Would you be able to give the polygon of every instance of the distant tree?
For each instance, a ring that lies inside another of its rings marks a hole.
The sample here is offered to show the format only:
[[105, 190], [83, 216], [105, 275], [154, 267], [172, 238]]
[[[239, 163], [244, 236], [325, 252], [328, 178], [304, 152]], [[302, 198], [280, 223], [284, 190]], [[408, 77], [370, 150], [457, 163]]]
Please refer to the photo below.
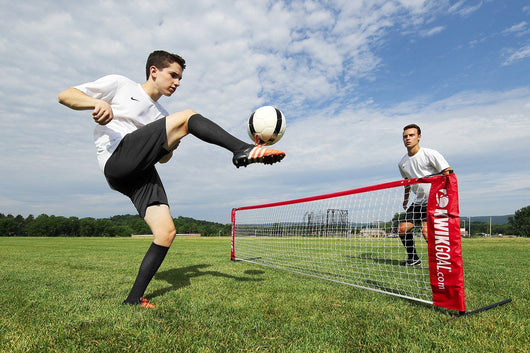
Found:
[[530, 237], [530, 205], [520, 209], [515, 212], [514, 217], [510, 217], [509, 221], [513, 228], [515, 235], [526, 237]]
[[485, 234], [489, 233], [489, 224], [484, 222], [480, 222], [473, 221], [471, 224], [472, 235], [476, 235], [480, 233], [484, 233]]
[[18, 235], [19, 229], [19, 225], [16, 218], [11, 215], [3, 216], [5, 215], [1, 214], [0, 221], [0, 234], [4, 236], [14, 236]]
[[134, 234], [131, 229], [130, 227], [124, 226], [115, 226], [112, 228], [112, 232], [111, 236], [116, 237], [128, 237], [132, 235], [130, 234]]
[[114, 236], [129, 236], [132, 234], [150, 234], [151, 231], [146, 223], [140, 216], [136, 215], [118, 215], [110, 218], [114, 225], [121, 228], [120, 230], [116, 230], [117, 232]]
[[79, 219], [76, 217], [69, 217], [68, 220], [67, 225], [68, 223], [68, 228], [66, 234], [68, 236], [75, 237], [79, 236]]
[[55, 224], [52, 224], [49, 215], [41, 214], [35, 218], [32, 222], [27, 222], [26, 225], [25, 230], [28, 236], [54, 236], [55, 230]]
[[95, 219], [90, 217], [86, 217], [79, 220], [79, 236], [83, 237], [96, 236], [98, 235], [96, 228], [96, 221]]
[[[6, 215], [0, 212], [0, 236], [39, 236], [54, 237], [58, 236], [75, 237], [127, 237], [133, 234], [150, 234], [151, 231], [143, 219], [136, 215], [121, 215], [113, 216], [109, 218], [97, 219], [89, 217], [79, 219], [76, 217], [67, 217], [42, 214], [36, 217], [30, 215], [26, 218], [20, 215], [14, 216], [10, 214]], [[180, 217], [173, 219], [178, 233], [199, 233], [203, 236], [216, 236], [220, 235], [227, 236], [231, 234], [231, 225], [212, 222], [185, 217]]]

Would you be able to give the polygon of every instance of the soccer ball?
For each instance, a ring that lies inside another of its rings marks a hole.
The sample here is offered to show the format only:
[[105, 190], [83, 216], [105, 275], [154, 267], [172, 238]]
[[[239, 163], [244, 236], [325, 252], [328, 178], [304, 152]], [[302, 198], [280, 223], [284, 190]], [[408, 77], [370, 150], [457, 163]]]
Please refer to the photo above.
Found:
[[262, 106], [252, 113], [249, 119], [248, 126], [248, 133], [253, 142], [260, 145], [270, 145], [274, 144], [280, 140], [285, 132], [286, 122], [284, 115], [280, 110], [272, 106]]

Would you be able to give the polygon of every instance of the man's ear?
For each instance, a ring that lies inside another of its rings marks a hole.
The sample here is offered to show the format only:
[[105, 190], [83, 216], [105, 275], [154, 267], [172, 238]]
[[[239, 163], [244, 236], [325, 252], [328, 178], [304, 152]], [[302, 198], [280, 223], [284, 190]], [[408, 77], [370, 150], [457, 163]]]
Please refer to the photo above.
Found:
[[158, 72], [158, 68], [157, 70], [156, 66], [151, 66], [149, 70], [150, 70], [150, 75], [154, 80], [156, 77]]

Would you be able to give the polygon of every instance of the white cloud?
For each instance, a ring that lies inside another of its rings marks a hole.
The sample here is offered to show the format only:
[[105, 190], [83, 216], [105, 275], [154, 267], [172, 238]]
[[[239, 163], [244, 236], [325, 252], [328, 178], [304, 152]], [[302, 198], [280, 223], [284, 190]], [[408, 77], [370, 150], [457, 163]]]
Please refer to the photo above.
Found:
[[502, 65], [507, 66], [515, 63], [530, 57], [530, 45], [526, 45], [516, 50], [510, 50], [509, 53], [504, 61]]
[[527, 31], [527, 22], [525, 21], [523, 21], [510, 27], [504, 30], [503, 33], [509, 34], [512, 33], [519, 33]]
[[443, 31], [446, 28], [443, 26], [436, 26], [436, 27], [423, 31], [421, 34], [422, 37], [430, 37], [439, 33]]
[[469, 15], [478, 10], [482, 7], [483, 3], [482, 1], [475, 2], [477, 3], [473, 5], [467, 5], [466, 2], [468, 0], [461, 0], [456, 3], [449, 8], [448, 12], [452, 14], [456, 14], [463, 17], [469, 16]]

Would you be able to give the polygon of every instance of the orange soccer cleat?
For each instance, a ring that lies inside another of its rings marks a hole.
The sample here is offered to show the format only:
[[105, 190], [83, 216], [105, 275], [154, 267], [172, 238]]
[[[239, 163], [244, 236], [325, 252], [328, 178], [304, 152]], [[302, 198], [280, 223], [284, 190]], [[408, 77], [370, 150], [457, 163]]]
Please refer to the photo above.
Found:
[[250, 146], [250, 147], [240, 152], [234, 154], [233, 163], [238, 169], [241, 165], [245, 167], [249, 164], [255, 163], [272, 164], [281, 161], [285, 156], [285, 152], [273, 149], [260, 146]]
[[147, 299], [142, 297], [141, 299], [140, 297], [140, 301], [139, 305], [144, 308], [151, 309], [155, 309], [157, 308], [156, 305], [155, 305], [151, 303]]

